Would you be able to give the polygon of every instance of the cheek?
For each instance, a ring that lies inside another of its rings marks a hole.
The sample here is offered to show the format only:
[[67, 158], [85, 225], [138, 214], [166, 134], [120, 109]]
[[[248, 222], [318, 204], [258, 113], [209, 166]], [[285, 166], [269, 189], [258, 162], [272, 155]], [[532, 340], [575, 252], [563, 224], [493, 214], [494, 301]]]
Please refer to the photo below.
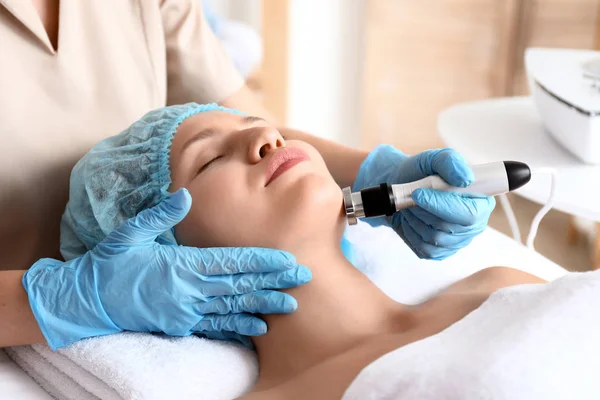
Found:
[[255, 222], [264, 220], [259, 217], [261, 204], [252, 193], [242, 171], [235, 171], [227, 169], [223, 169], [194, 180], [187, 188], [192, 196], [192, 208], [186, 217], [175, 229], [177, 240], [181, 245], [200, 247], [219, 247], [260, 245], [256, 241], [256, 229], [261, 224]]
[[293, 141], [293, 146], [303, 149], [308, 154], [311, 159], [312, 164], [315, 171], [324, 177], [332, 177], [321, 154], [313, 147], [306, 142], [298, 141]]
[[187, 188], [192, 197], [192, 206], [190, 211], [183, 221], [176, 226], [175, 230], [177, 239], [180, 244], [188, 246], [205, 247], [226, 246], [225, 240], [226, 227], [230, 225], [229, 214], [222, 211], [228, 209], [231, 199], [227, 194], [227, 189], [220, 179], [197, 179], [188, 184]]

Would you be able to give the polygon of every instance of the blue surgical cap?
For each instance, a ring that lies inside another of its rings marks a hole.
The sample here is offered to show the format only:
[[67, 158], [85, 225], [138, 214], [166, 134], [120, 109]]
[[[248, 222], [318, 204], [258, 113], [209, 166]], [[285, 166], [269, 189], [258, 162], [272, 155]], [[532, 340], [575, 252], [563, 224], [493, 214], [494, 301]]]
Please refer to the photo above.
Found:
[[[193, 102], [188, 104], [165, 107], [148, 113], [120, 134], [106, 139], [99, 143], [76, 164], [71, 174], [69, 200], [61, 222], [61, 252], [66, 261], [78, 257], [92, 249], [110, 233], [128, 219], [145, 209], [155, 206], [169, 195], [168, 189], [172, 180], [169, 166], [170, 146], [176, 130], [184, 120], [198, 113], [212, 111], [221, 111], [244, 115], [240, 112], [213, 104], [200, 105]], [[164, 244], [177, 244], [172, 231], [167, 231], [156, 240]]]

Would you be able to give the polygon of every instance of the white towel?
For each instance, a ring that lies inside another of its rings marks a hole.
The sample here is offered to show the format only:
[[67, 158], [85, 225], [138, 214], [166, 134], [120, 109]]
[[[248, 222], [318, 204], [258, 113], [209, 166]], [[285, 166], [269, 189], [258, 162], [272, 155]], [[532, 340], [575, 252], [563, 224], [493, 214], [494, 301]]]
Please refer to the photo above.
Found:
[[[258, 366], [254, 353], [234, 345], [192, 337], [186, 338], [173, 338], [135, 333], [124, 333], [115, 335], [84, 340], [53, 353], [46, 345], [14, 347], [6, 352], [46, 390], [58, 399], [153, 399], [176, 398], [230, 399], [242, 394], [251, 388], [258, 374]], [[363, 222], [348, 230], [349, 239], [357, 246], [358, 266], [391, 297], [401, 302], [414, 303], [424, 300], [455, 281], [489, 265], [512, 265], [548, 279], [563, 275], [566, 271], [538, 255], [523, 248], [509, 238], [490, 229], [474, 241], [470, 248], [443, 263], [419, 260], [392, 230], [385, 227], [373, 228]]]
[[53, 365], [45, 358], [38, 353], [30, 346], [21, 346], [18, 348], [12, 348], [6, 349], [6, 353], [49, 394], [58, 399], [73, 400], [94, 400], [98, 398], [87, 391], [68, 376]]
[[213, 399], [231, 399], [241, 395], [252, 387], [258, 375], [258, 364], [254, 353], [237, 345], [194, 337], [174, 338], [148, 334], [127, 332], [120, 334], [84, 340], [54, 352], [45, 345], [20, 346], [7, 349], [8, 355], [50, 393], [58, 399], [78, 400], [85, 399], [186, 399], [190, 398]]
[[362, 370], [344, 394], [343, 400], [419, 399], [424, 400], [564, 400], [568, 399], [587, 400], [600, 400], [600, 380], [597, 375], [600, 370], [600, 271], [566, 275], [547, 285], [522, 285], [505, 288], [495, 293], [479, 308], [441, 333], [400, 348], [383, 356]]

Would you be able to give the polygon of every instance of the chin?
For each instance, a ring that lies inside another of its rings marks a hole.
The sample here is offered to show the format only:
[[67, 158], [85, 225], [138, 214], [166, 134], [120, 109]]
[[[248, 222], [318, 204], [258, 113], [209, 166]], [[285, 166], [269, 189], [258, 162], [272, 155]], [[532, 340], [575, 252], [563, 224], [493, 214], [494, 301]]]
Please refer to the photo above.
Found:
[[331, 176], [326, 176], [315, 174], [306, 174], [295, 181], [281, 198], [277, 208], [277, 224], [281, 228], [277, 230], [283, 242], [289, 243], [293, 241], [297, 242], [302, 240], [319, 238], [331, 234], [335, 236], [345, 225], [345, 221], [341, 216], [343, 201], [342, 191]]

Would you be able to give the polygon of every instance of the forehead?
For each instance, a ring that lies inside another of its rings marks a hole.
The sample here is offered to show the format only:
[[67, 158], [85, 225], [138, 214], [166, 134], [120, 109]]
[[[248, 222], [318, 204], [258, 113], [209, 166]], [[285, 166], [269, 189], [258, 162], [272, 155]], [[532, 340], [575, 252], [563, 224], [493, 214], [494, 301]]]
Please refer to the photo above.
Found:
[[191, 140], [201, 132], [208, 130], [231, 130], [240, 124], [242, 116], [222, 111], [211, 111], [209, 112], [202, 112], [192, 116], [183, 121], [176, 131], [171, 144], [171, 151], [177, 153], [181, 151], [185, 143]]
[[232, 125], [236, 125], [240, 124], [243, 117], [242, 116], [222, 111], [211, 111], [209, 112], [202, 112], [192, 116], [192, 117], [186, 119], [177, 129], [175, 137], [182, 137], [183, 140], [201, 130], [209, 128], [213, 128], [217, 129], [222, 127], [225, 128]]

